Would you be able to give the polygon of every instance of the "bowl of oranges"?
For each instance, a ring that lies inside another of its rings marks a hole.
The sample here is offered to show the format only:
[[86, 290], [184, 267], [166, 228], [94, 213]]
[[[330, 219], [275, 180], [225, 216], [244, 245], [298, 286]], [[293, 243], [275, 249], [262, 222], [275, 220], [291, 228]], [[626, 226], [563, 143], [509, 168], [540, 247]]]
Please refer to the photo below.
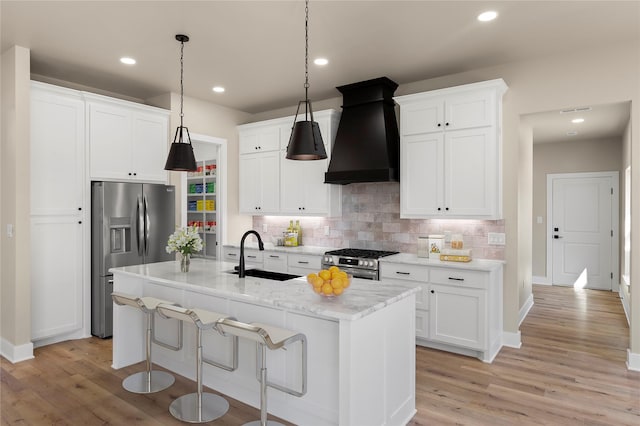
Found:
[[348, 288], [351, 283], [352, 277], [335, 266], [332, 266], [328, 269], [324, 269], [317, 273], [311, 273], [307, 275], [307, 281], [315, 292], [325, 297], [333, 297], [340, 296]]

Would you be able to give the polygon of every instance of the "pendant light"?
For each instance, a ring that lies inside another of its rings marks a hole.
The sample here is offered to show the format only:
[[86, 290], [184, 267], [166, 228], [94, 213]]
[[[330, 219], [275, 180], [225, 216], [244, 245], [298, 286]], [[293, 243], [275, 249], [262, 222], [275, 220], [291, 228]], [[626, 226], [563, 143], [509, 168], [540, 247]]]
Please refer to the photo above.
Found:
[[[183, 99], [184, 95], [183, 76], [183, 59], [184, 43], [189, 41], [189, 36], [179, 34], [174, 37], [181, 43], [180, 67], [181, 65], [180, 82], [181, 93], [180, 102], [180, 125], [176, 131], [165, 166], [165, 170], [182, 171], [197, 171], [197, 166], [189, 133], [188, 128], [183, 126]], [[183, 140], [184, 133], [186, 133], [186, 141]]]
[[[299, 102], [295, 117], [291, 135], [287, 150], [286, 158], [294, 160], [319, 160], [326, 159], [327, 156], [318, 123], [314, 121], [311, 102], [308, 98], [309, 79], [308, 72], [308, 0], [305, 0], [305, 82], [304, 86], [305, 90], [305, 100]], [[303, 103], [305, 106], [305, 120], [297, 121], [298, 114]]]

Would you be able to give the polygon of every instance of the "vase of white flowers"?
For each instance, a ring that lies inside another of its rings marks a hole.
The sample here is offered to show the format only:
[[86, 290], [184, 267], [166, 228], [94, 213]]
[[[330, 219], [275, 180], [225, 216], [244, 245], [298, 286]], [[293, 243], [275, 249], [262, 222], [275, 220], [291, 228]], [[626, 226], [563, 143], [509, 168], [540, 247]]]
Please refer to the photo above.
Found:
[[201, 251], [203, 247], [201, 238], [197, 231], [199, 229], [195, 226], [187, 226], [189, 227], [177, 229], [173, 234], [169, 236], [168, 244], [166, 250], [168, 253], [177, 252], [181, 253], [181, 272], [189, 272], [190, 260], [191, 254]]

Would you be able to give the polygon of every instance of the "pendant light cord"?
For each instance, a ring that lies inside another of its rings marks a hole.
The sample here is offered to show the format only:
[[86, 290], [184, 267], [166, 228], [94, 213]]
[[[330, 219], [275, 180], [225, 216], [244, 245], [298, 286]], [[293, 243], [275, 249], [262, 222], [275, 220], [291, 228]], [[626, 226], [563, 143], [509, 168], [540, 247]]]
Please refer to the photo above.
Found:
[[183, 125], [183, 95], [184, 91], [183, 78], [183, 59], [184, 45], [184, 41], [181, 41], [181, 48], [180, 65], [181, 69], [180, 78], [181, 98], [180, 107], [180, 126], [182, 129]]
[[308, 0], [305, 0], [305, 82], [304, 86], [305, 90], [305, 119], [307, 118], [308, 110], [308, 102], [309, 104], [308, 95], [309, 82], [308, 71], [308, 14], [309, 16]]

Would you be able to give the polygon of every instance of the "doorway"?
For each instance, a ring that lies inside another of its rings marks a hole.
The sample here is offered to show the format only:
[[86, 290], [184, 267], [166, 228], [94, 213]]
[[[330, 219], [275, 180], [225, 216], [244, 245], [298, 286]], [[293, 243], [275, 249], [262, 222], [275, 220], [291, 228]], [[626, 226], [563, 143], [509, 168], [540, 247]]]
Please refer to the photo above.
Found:
[[547, 270], [551, 272], [551, 284], [603, 290], [617, 290], [618, 276], [618, 171], [611, 172], [551, 174], [547, 175], [547, 203], [549, 220], [547, 234]]

